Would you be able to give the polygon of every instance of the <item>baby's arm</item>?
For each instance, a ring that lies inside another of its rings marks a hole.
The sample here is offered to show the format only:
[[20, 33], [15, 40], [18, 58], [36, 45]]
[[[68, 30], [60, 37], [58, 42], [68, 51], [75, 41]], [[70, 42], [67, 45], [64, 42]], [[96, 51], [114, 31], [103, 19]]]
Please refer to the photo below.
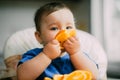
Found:
[[72, 55], [70, 55], [71, 60], [76, 69], [81, 70], [87, 70], [92, 72], [93, 76], [93, 80], [96, 80], [98, 75], [98, 70], [96, 64], [92, 61], [84, 54], [81, 52], [77, 52], [79, 53], [76, 53]]
[[93, 79], [96, 79], [98, 75], [98, 70], [96, 64], [89, 59], [86, 55], [82, 53], [80, 48], [80, 44], [79, 40], [75, 37], [70, 37], [64, 44], [64, 46], [66, 50], [69, 54], [72, 62], [75, 68], [81, 70], [86, 70], [91, 71], [93, 75]]
[[24, 63], [18, 66], [17, 72], [17, 76], [18, 80], [35, 80], [43, 71], [43, 69], [44, 71], [46, 67], [51, 63], [51, 59], [46, 56], [42, 51], [39, 55], [28, 61], [27, 61]]
[[47, 68], [50, 63], [51, 63], [52, 59], [54, 59], [59, 56], [61, 52], [60, 49], [59, 42], [56, 41], [58, 40], [54, 40], [50, 42], [44, 47], [43, 52], [42, 52], [35, 57], [30, 60], [29, 60], [18, 66], [17, 72], [18, 80], [34, 80]]

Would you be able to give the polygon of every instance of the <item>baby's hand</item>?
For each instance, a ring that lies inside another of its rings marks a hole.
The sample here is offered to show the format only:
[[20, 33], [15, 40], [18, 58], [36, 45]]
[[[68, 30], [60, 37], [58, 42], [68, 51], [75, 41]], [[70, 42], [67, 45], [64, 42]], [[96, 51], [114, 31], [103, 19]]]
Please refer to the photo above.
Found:
[[60, 56], [61, 53], [60, 46], [59, 42], [57, 40], [53, 40], [51, 41], [47, 44], [44, 46], [43, 53], [51, 59], [54, 59]]
[[63, 45], [65, 49], [68, 53], [68, 54], [72, 55], [80, 51], [80, 43], [78, 38], [74, 36], [75, 37], [71, 37], [66, 40]]

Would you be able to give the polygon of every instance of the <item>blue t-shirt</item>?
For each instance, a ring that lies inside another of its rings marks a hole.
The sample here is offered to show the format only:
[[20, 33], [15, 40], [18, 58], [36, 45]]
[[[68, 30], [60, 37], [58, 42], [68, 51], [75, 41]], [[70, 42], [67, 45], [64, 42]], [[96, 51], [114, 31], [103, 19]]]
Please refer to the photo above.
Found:
[[[45, 78], [43, 77], [48, 77], [52, 78], [54, 76], [52, 75], [59, 74], [68, 74], [75, 70], [74, 66], [73, 66], [68, 54], [67, 54], [63, 56], [55, 59], [54, 60], [53, 59], [51, 63], [44, 71], [36, 80], [42, 80]], [[34, 48], [36, 49], [33, 49], [29, 51], [24, 54], [23, 54], [22, 58], [19, 62], [18, 65], [19, 65], [25, 62], [26, 61], [27, 61], [33, 58], [39, 54], [41, 52], [42, 52], [43, 49], [38, 48]]]

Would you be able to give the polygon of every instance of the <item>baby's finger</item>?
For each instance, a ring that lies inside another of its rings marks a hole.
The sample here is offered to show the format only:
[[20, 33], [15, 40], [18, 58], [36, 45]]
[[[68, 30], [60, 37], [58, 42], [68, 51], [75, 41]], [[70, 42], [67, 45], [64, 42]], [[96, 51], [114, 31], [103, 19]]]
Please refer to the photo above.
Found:
[[69, 41], [73, 43], [76, 39], [73, 37], [68, 38]]
[[59, 44], [58, 40], [55, 39], [51, 41], [51, 43], [56, 45]]
[[65, 41], [63, 45], [65, 48], [65, 46], [69, 46], [73, 44], [69, 39]]

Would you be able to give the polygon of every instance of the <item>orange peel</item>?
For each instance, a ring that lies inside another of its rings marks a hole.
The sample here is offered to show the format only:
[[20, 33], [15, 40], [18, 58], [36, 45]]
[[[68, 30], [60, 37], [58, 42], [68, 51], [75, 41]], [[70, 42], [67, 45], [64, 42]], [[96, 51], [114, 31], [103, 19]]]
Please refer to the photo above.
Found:
[[72, 29], [74, 30], [66, 31], [67, 30], [62, 30], [56, 35], [55, 39], [59, 41], [61, 48], [62, 49], [64, 49], [62, 45], [63, 45], [64, 41], [66, 41], [68, 38], [76, 35], [76, 30]]

